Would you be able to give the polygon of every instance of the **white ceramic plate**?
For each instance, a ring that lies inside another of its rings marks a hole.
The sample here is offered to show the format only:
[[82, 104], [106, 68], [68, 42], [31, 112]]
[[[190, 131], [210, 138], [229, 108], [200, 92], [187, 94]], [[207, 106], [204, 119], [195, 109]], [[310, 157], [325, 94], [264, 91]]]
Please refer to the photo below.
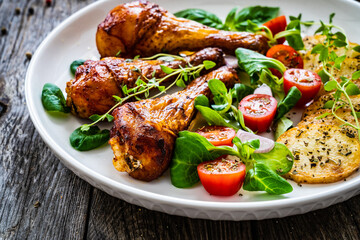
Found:
[[[78, 59], [99, 59], [95, 43], [95, 35], [97, 26], [105, 17], [109, 10], [122, 2], [118, 0], [110, 0], [97, 2], [81, 10], [66, 20], [55, 29], [49, 35], [42, 43], [34, 55], [27, 72], [25, 84], [26, 99], [30, 114], [36, 128], [44, 140], [66, 166], [79, 176], [94, 186], [116, 197], [123, 199], [128, 202], [151, 209], [177, 215], [217, 220], [242, 220], [271, 218], [288, 216], [326, 207], [330, 205], [347, 199], [359, 193], [360, 177], [359, 172], [353, 175], [345, 181], [324, 185], [304, 185], [300, 187], [291, 182], [294, 188], [294, 192], [281, 196], [273, 196], [263, 193], [252, 193], [241, 190], [242, 196], [222, 197], [210, 196], [199, 184], [189, 189], [178, 189], [171, 185], [168, 171], [158, 179], [149, 183], [140, 182], [131, 178], [125, 173], [121, 173], [115, 170], [112, 164], [112, 152], [109, 146], [87, 152], [78, 152], [69, 145], [69, 136], [73, 130], [85, 122], [70, 115], [66, 117], [54, 117], [44, 111], [40, 99], [42, 87], [46, 82], [56, 83], [61, 89], [65, 89], [65, 83], [72, 78], [69, 72], [69, 66], [72, 61]], [[263, 5], [281, 7], [281, 14], [298, 16], [299, 12], [303, 14], [303, 20], [321, 20], [328, 21], [329, 13], [336, 12], [334, 23], [341, 26], [346, 30], [351, 41], [360, 42], [360, 20], [359, 16], [360, 4], [354, 1], [339, 0], [265, 1], [252, 1], [210, 0], [194, 1], [190, 0], [174, 1], [158, 0], [158, 4], [171, 12], [175, 12], [187, 8], [201, 8], [215, 13], [222, 18], [235, 6], [244, 7], [258, 4]]]

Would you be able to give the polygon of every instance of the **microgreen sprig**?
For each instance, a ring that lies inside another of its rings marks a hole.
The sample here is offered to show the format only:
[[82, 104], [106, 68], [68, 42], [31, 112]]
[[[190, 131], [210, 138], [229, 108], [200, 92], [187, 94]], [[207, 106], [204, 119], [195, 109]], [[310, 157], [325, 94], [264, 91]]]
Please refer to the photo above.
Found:
[[[200, 76], [200, 72], [204, 69], [208, 70], [212, 68], [216, 65], [213, 61], [205, 60], [202, 64], [195, 66], [191, 66], [190, 64], [186, 67], [181, 67], [180, 65], [178, 69], [173, 69], [168, 67], [164, 65], [160, 65], [163, 72], [167, 74], [167, 75], [161, 78], [155, 78], [155, 71], [150, 79], [143, 74], [140, 69], [134, 69], [134, 71], [138, 71], [140, 75], [136, 82], [135, 81], [136, 86], [132, 88], [128, 89], [126, 85], [122, 86], [122, 91], [125, 97], [120, 97], [115, 95], [113, 96], [117, 103], [103, 115], [98, 115], [96, 114], [89, 117], [93, 122], [89, 124], [85, 124], [81, 126], [81, 131], [88, 131], [90, 127], [96, 124], [101, 121], [107, 120], [110, 122], [114, 120], [110, 113], [116, 108], [131, 98], [135, 98], [137, 100], [141, 100], [138, 95], [144, 95], [145, 98], [154, 98], [159, 96], [164, 93], [176, 84], [177, 86], [184, 87], [186, 86], [185, 82], [192, 80]], [[175, 79], [170, 85], [166, 87], [160, 84], [171, 77], [175, 77]], [[150, 90], [157, 88], [160, 92], [153, 96], [149, 97]], [[159, 57], [165, 57], [170, 55], [164, 54], [158, 54], [152, 57], [154, 59], [159, 59]], [[171, 55], [172, 58], [174, 55]]]
[[[334, 13], [329, 16], [329, 24], [326, 24], [320, 21], [321, 26], [315, 31], [315, 35], [317, 32], [326, 37], [324, 43], [317, 44], [311, 51], [312, 54], [319, 54], [319, 59], [323, 65], [323, 69], [319, 73], [325, 83], [324, 88], [327, 91], [335, 91], [333, 95], [334, 99], [325, 103], [324, 107], [331, 109], [331, 113], [326, 113], [316, 118], [320, 119], [332, 114], [336, 119], [343, 123], [342, 126], [350, 126], [358, 131], [358, 137], [360, 142], [360, 126], [358, 118], [358, 114], [355, 110], [349, 95], [360, 94], [360, 89], [351, 81], [360, 78], [360, 70], [352, 74], [352, 79], [341, 77], [342, 82], [338, 82], [334, 75], [335, 70], [340, 70], [342, 64], [346, 58], [346, 54], [349, 49], [350, 44], [344, 30], [341, 27], [335, 26], [332, 22], [335, 15]], [[346, 106], [349, 107], [355, 119], [355, 124], [350, 123], [336, 114], [337, 110]], [[335, 48], [345, 48], [345, 54], [340, 56], [333, 50]], [[340, 30], [333, 33], [334, 29]], [[344, 96], [345, 100], [341, 97]], [[354, 50], [357, 51], [356, 47]]]

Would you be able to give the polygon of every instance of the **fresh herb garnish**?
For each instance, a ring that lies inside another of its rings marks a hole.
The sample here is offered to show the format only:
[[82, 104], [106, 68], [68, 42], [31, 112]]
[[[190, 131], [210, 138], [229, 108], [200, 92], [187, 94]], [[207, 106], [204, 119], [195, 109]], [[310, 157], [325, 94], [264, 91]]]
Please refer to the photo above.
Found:
[[[321, 79], [326, 82], [323, 88], [327, 91], [334, 91], [332, 100], [325, 103], [325, 108], [331, 109], [331, 114], [338, 120], [344, 124], [341, 126], [349, 126], [355, 129], [360, 133], [360, 127], [358, 118], [355, 117], [355, 124], [350, 123], [336, 114], [336, 111], [344, 107], [350, 108], [352, 115], [357, 116], [357, 113], [354, 108], [350, 95], [360, 93], [360, 89], [351, 81], [360, 78], [360, 71], [354, 72], [351, 79], [342, 76], [340, 79], [335, 79], [334, 74], [335, 70], [340, 70], [342, 64], [346, 58], [346, 52], [348, 51], [350, 44], [343, 29], [332, 24], [335, 15], [334, 13], [329, 16], [329, 24], [326, 24], [320, 21], [321, 26], [314, 32], [325, 36], [326, 38], [324, 42], [317, 45], [311, 51], [312, 54], [319, 54], [319, 59], [322, 64], [322, 75], [326, 76], [326, 79]], [[333, 50], [336, 48], [345, 48], [345, 54], [340, 56]], [[330, 115], [330, 113], [326, 113], [316, 118], [320, 119]], [[359, 139], [360, 141], [360, 134], [358, 134]], [[334, 32], [335, 29], [340, 30]]]
[[[114, 117], [110, 114], [114, 109], [122, 104], [129, 99], [134, 98], [138, 100], [141, 100], [139, 96], [143, 96], [146, 98], [154, 98], [164, 93], [176, 84], [178, 86], [185, 87], [187, 82], [200, 76], [200, 72], [204, 69], [208, 70], [214, 67], [216, 64], [211, 61], [205, 60], [203, 63], [197, 66], [193, 66], [189, 65], [185, 67], [180, 67], [177, 69], [170, 68], [164, 65], [160, 65], [162, 71], [167, 75], [161, 78], [155, 78], [155, 71], [152, 75], [151, 79], [142, 74], [141, 69], [135, 68], [132, 70], [140, 73], [140, 76], [135, 83], [136, 86], [132, 88], [128, 88], [127, 85], [122, 86], [123, 97], [113, 96], [117, 103], [103, 115], [95, 114], [89, 117], [93, 122], [89, 124], [84, 124], [73, 132], [70, 138], [71, 145], [76, 149], [82, 151], [90, 150], [103, 144], [103, 142], [108, 140], [107, 130], [101, 130], [94, 125], [102, 121], [106, 121], [110, 122], [114, 120]], [[185, 59], [179, 56], [161, 53], [148, 58], [144, 58], [141, 60], [161, 59], [164, 61], [180, 60], [185, 61]], [[170, 85], [166, 86], [160, 85], [170, 77], [176, 78]], [[151, 89], [158, 89], [159, 93], [149, 97]]]
[[[94, 125], [101, 121], [108, 120], [108, 121], [113, 120], [109, 116], [112, 111], [119, 106], [129, 99], [133, 98], [140, 100], [139, 96], [143, 94], [145, 98], [154, 98], [159, 96], [164, 93], [168, 90], [175, 85], [184, 87], [186, 86], [185, 82], [192, 80], [200, 76], [200, 72], [204, 69], [208, 70], [212, 68], [217, 64], [211, 61], [205, 60], [202, 64], [195, 66], [180, 67], [179, 69], [173, 69], [168, 67], [164, 65], [160, 65], [161, 69], [168, 75], [162, 78], [155, 78], [153, 73], [153, 77], [149, 79], [144, 75], [142, 74], [140, 69], [133, 69], [138, 71], [141, 75], [136, 82], [136, 86], [128, 89], [126, 85], [122, 86], [122, 91], [125, 97], [113, 96], [117, 102], [115, 105], [104, 114], [99, 116], [94, 117], [95, 121], [90, 124], [85, 124], [81, 126], [81, 130], [85, 131], [89, 129], [89, 127]], [[159, 84], [172, 77], [176, 78], [171, 84], [165, 87]], [[149, 97], [150, 93], [150, 90], [155, 88], [158, 89], [159, 93], [153, 96]], [[156, 57], [164, 57], [166, 54], [157, 54]], [[91, 115], [90, 119], [93, 117]]]

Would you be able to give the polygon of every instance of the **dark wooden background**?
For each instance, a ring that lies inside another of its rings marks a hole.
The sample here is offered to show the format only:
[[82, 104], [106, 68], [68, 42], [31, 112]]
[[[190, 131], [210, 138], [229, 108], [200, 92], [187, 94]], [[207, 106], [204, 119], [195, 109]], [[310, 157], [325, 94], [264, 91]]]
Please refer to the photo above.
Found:
[[53, 0], [51, 6], [46, 6], [45, 0], [0, 0], [0, 91], [0, 239], [171, 239], [340, 239], [360, 239], [360, 195], [345, 202], [324, 209], [301, 215], [261, 221], [245, 221], [239, 222], [200, 220], [174, 216], [141, 208], [110, 196], [90, 185], [65, 168], [45, 144], [32, 124], [26, 105], [24, 93], [24, 79], [31, 55], [51, 30], [74, 12], [96, 0]]

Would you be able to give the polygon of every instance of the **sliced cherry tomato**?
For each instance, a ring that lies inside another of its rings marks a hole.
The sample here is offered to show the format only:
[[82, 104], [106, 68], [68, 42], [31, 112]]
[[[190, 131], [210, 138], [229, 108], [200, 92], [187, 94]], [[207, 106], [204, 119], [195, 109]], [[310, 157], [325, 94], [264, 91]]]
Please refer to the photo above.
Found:
[[[276, 34], [285, 30], [287, 25], [286, 17], [284, 16], [279, 16], [263, 24], [264, 26], [268, 27], [271, 31], [274, 37]], [[281, 38], [277, 39], [278, 44], [281, 44], [285, 42], [285, 38]]]
[[211, 161], [204, 162], [198, 165], [197, 169], [200, 180], [206, 191], [212, 195], [225, 196], [230, 196], [236, 194], [240, 189], [245, 178], [245, 165], [238, 160], [231, 159], [227, 156], [225, 158], [221, 158]]
[[297, 106], [303, 106], [314, 98], [320, 90], [322, 82], [320, 76], [317, 74], [311, 71], [303, 69], [289, 69], [285, 71], [284, 76], [284, 90], [286, 94], [287, 94], [290, 88], [294, 86], [295, 86], [299, 89], [302, 94], [302, 98], [298, 101]]
[[275, 98], [271, 96], [263, 94], [253, 94], [247, 96], [241, 100], [239, 104], [239, 108], [242, 113], [244, 117], [245, 125], [251, 129], [251, 130], [261, 132], [265, 132], [270, 126], [275, 115], [277, 106], [277, 102]]
[[205, 137], [209, 142], [215, 146], [219, 146], [224, 145], [232, 146], [232, 141], [236, 134], [235, 130], [231, 128], [227, 127], [219, 126], [206, 126], [197, 130], [196, 132]]
[[[287, 68], [303, 68], [303, 60], [296, 50], [293, 48], [289, 46], [285, 45], [275, 45], [269, 49], [266, 55], [267, 57], [276, 59], [283, 63]], [[276, 76], [280, 78], [282, 77], [282, 76], [281, 72], [275, 69], [270, 68], [271, 72]]]

